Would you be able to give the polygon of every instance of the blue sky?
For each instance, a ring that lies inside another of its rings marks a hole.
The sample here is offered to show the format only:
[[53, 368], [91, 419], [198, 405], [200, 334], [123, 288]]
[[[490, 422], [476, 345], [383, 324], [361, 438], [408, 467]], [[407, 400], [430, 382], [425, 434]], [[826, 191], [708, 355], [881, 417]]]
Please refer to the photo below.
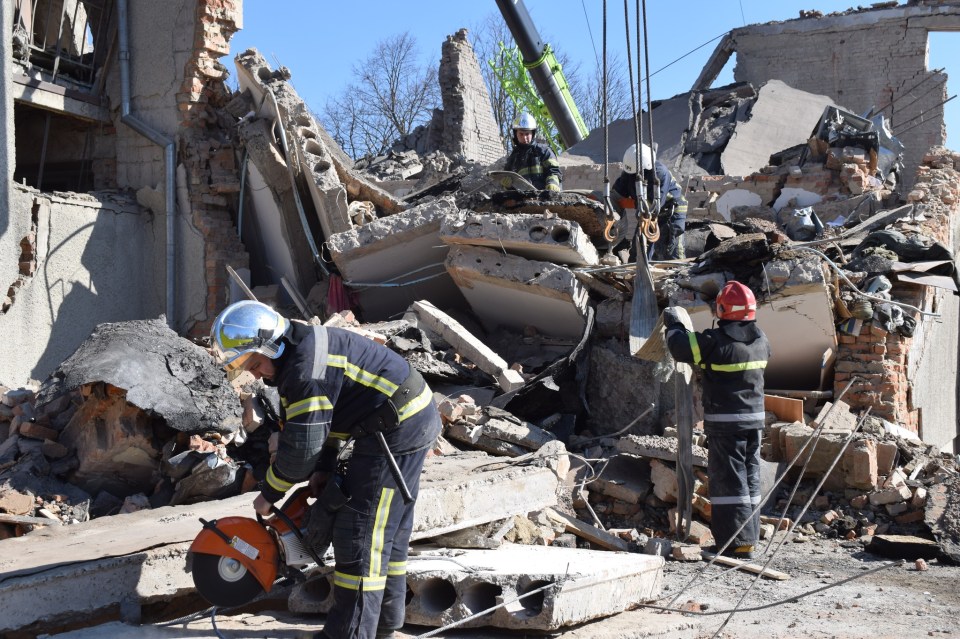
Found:
[[[243, 0], [244, 28], [232, 37], [231, 47], [234, 54], [252, 46], [258, 49], [274, 67], [284, 65], [291, 69], [293, 84], [312, 110], [320, 113], [327, 98], [341, 91], [349, 83], [352, 65], [368, 56], [376, 41], [407, 31], [416, 37], [424, 60], [438, 61], [443, 40], [461, 28], [473, 28], [498, 11], [494, 0], [409, 0], [402, 2], [383, 0]], [[855, 0], [648, 0], [647, 20], [650, 37], [650, 66], [655, 71], [731, 29], [749, 24], [797, 18], [800, 10], [842, 11], [857, 4]], [[602, 0], [524, 0], [541, 36], [555, 48], [587, 69], [602, 52]], [[663, 99], [689, 90], [716, 45], [713, 41], [650, 78], [653, 99]], [[948, 84], [948, 96], [957, 93], [960, 86], [960, 64], [955, 62], [960, 46], [960, 34], [943, 33], [931, 36], [929, 68], [944, 68], [952, 77]], [[623, 2], [608, 1], [608, 51], [624, 53]], [[946, 105], [949, 141], [956, 141], [960, 132], [960, 98]], [[714, 84], [718, 85], [733, 81], [731, 63]], [[636, 1], [628, 0], [632, 12]]]

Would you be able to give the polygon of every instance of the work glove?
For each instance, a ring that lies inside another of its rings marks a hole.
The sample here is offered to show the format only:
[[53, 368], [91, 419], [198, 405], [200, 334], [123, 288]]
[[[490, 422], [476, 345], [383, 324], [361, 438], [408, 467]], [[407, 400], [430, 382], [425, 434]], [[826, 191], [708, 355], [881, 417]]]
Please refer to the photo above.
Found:
[[548, 184], [544, 192], [544, 197], [549, 200], [554, 201], [561, 199], [561, 192], [560, 187], [552, 184]]
[[679, 312], [675, 306], [669, 306], [664, 309], [663, 314], [664, 325], [667, 327], [671, 327], [671, 326], [679, 323], [682, 327], [682, 323]]

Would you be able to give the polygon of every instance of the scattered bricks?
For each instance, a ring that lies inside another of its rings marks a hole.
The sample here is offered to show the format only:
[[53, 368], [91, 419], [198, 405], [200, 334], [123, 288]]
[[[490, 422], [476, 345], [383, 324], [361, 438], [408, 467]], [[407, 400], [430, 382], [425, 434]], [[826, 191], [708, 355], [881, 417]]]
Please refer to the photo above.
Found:
[[859, 495], [854, 497], [849, 500], [850, 506], [855, 509], [860, 510], [864, 509], [868, 504], [868, 495]]
[[899, 524], [917, 523], [925, 520], [924, 510], [915, 510], [917, 511], [912, 511], [901, 514], [894, 517], [895, 522]]
[[888, 488], [877, 492], [869, 494], [869, 500], [872, 506], [877, 506], [891, 504], [908, 500], [912, 498], [912, 491], [906, 486]]
[[908, 504], [904, 502], [898, 502], [900, 503], [887, 504], [885, 507], [887, 514], [893, 517], [900, 515], [906, 512], [909, 508]]
[[687, 561], [685, 562], [700, 561], [702, 558], [702, 551], [700, 545], [683, 544], [679, 544], [672, 547], [672, 557], [679, 561]]
[[876, 458], [877, 464], [877, 471], [879, 475], [888, 476], [894, 467], [898, 453], [898, 449], [896, 444], [892, 442], [880, 442], [876, 444], [877, 452]]
[[695, 494], [693, 498], [693, 508], [705, 521], [710, 522], [712, 519], [712, 506], [710, 501], [705, 497], [699, 494]]
[[778, 530], [783, 531], [789, 530], [792, 525], [792, 520], [786, 517], [782, 518], [761, 515], [760, 520], [761, 524], [769, 524], [777, 528]]
[[26, 402], [33, 402], [35, 398], [35, 393], [32, 389], [24, 388], [7, 390], [0, 401], [6, 406], [13, 407]]
[[854, 488], [866, 490], [873, 490], [877, 488], [879, 480], [878, 475], [877, 452], [875, 442], [871, 440], [859, 440], [851, 447], [846, 450], [841, 461], [841, 465], [844, 475], [844, 481], [846, 485]]
[[915, 569], [918, 571], [924, 571], [928, 570], [928, 566], [925, 560], [921, 558], [915, 559]]
[[0, 495], [0, 512], [5, 512], [14, 515], [25, 515], [32, 514], [34, 510], [35, 504], [34, 498], [29, 494], [20, 492], [14, 489], [7, 488]]
[[840, 516], [835, 510], [831, 510], [826, 512], [821, 516], [820, 521], [828, 526], [838, 519]]
[[648, 540], [643, 551], [646, 554], [669, 558], [672, 554], [672, 544], [670, 540], [662, 538], [653, 537]]
[[906, 485], [907, 477], [905, 473], [901, 469], [897, 468], [891, 472], [885, 481], [882, 487], [885, 488], [897, 488]]
[[453, 422], [459, 419], [463, 414], [463, 409], [459, 403], [445, 398], [438, 406], [441, 416], [445, 422]]
[[49, 439], [44, 441], [41, 450], [42, 454], [49, 459], [57, 460], [66, 457], [69, 452], [68, 448], [58, 442]]
[[775, 527], [771, 524], [761, 524], [759, 528], [759, 539], [766, 540], [772, 538], [775, 532]]
[[650, 463], [651, 471], [651, 480], [653, 484], [653, 492], [656, 497], [664, 502], [673, 504], [677, 503], [678, 497], [678, 489], [677, 478], [675, 470], [657, 459], [652, 459]]
[[914, 491], [913, 497], [911, 498], [909, 503], [912, 508], [921, 508], [925, 506], [927, 499], [927, 491], [925, 487], [919, 486]]
[[22, 422], [19, 428], [19, 434], [30, 439], [45, 440], [51, 440], [56, 441], [60, 435], [55, 429], [40, 425], [33, 422]]
[[862, 536], [872, 536], [877, 533], [878, 525], [879, 524], [873, 523], [861, 525], [861, 532]]
[[699, 521], [693, 521], [691, 524], [690, 534], [688, 538], [688, 541], [699, 544], [701, 546], [709, 546], [715, 543], [710, 529]]

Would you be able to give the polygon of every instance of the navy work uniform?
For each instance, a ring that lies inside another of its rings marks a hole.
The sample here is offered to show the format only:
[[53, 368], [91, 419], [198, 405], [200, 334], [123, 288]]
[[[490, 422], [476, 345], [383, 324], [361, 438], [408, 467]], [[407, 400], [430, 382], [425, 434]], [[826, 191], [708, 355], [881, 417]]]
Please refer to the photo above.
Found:
[[[688, 332], [680, 322], [670, 322], [667, 327], [667, 345], [675, 360], [693, 365], [702, 370], [702, 396], [704, 424], [708, 439], [709, 494], [712, 507], [711, 528], [718, 549], [731, 539], [730, 554], [748, 557], [759, 538], [760, 468], [760, 446], [765, 417], [764, 404], [764, 370], [770, 355], [769, 342], [755, 321], [720, 320], [717, 328], [699, 332]], [[746, 524], [740, 532], [735, 531]]]
[[[682, 188], [662, 162], [656, 160], [654, 167], [656, 177], [659, 182], [660, 197], [658, 219], [660, 231], [660, 238], [650, 249], [649, 258], [654, 259], [682, 259], [684, 255], [682, 236], [685, 231], [685, 227], [688, 204], [682, 193]], [[637, 208], [636, 176], [632, 173], [623, 172], [613, 184], [611, 189], [628, 200], [626, 208]], [[654, 171], [643, 170], [643, 178], [648, 185], [653, 184]]]
[[[367, 338], [342, 329], [308, 326], [294, 321], [284, 352], [276, 361], [275, 381], [280, 395], [283, 424], [276, 457], [260, 489], [267, 501], [275, 502], [296, 483], [305, 480], [316, 470], [333, 471], [341, 444], [374, 415], [382, 414], [391, 399], [396, 427], [383, 433], [414, 501], [405, 505], [388, 467], [388, 460], [373, 435], [357, 436], [341, 489], [350, 500], [335, 514], [332, 543], [335, 556], [334, 603], [322, 632], [331, 639], [374, 637], [376, 633], [401, 628], [404, 622], [407, 555], [420, 474], [428, 451], [440, 432], [441, 421], [429, 387], [401, 356]], [[406, 389], [402, 405], [395, 402], [400, 388]]]
[[558, 160], [550, 147], [541, 143], [533, 142], [527, 145], [516, 143], [504, 166], [504, 170], [517, 173], [526, 179], [536, 188], [540, 190], [561, 190], [562, 174]]

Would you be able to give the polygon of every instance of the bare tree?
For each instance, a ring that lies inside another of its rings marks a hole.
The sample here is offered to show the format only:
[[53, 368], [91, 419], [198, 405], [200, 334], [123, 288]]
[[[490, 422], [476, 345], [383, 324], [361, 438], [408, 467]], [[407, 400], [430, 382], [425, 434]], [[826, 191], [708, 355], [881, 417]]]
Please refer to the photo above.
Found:
[[408, 31], [396, 36], [378, 41], [372, 53], [361, 63], [352, 68], [353, 81], [342, 91], [325, 103], [321, 117], [322, 122], [342, 148], [353, 158], [384, 153], [397, 139], [406, 136], [418, 126], [429, 122], [433, 111], [441, 103], [436, 65], [421, 64], [418, 59], [416, 39]]
[[[604, 93], [607, 97], [607, 117], [609, 122], [619, 119], [632, 117], [633, 110], [631, 96], [631, 81], [628, 77], [627, 65], [617, 52], [607, 58], [607, 86], [604, 92], [602, 62], [591, 69], [591, 73], [586, 78], [579, 74], [567, 76], [574, 99], [588, 128], [592, 130], [603, 124], [603, 103]], [[637, 100], [641, 98], [634, 88], [634, 94]], [[640, 109], [639, 101], [636, 108]]]

